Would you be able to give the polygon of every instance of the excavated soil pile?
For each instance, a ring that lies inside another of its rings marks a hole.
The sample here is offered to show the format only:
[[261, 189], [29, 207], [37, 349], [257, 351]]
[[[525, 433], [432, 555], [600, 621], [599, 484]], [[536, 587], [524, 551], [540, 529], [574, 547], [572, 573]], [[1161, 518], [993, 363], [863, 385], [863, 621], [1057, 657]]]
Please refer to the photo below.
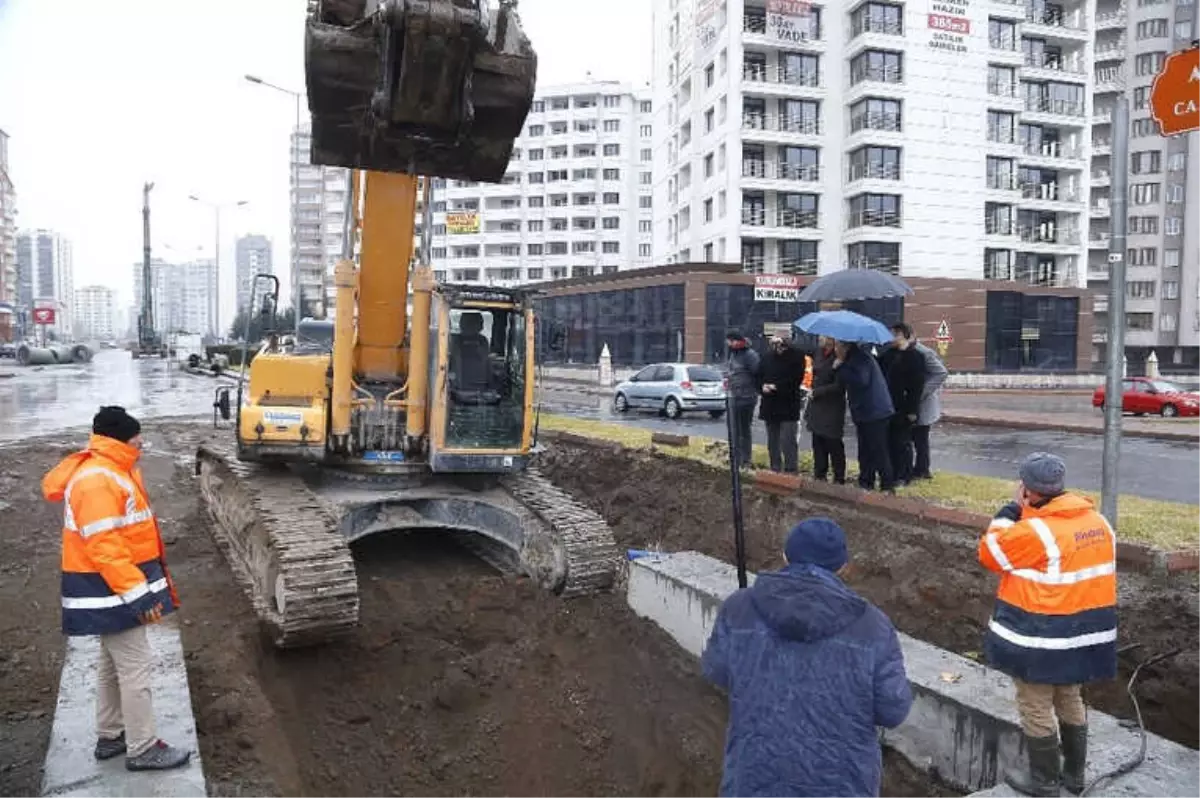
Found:
[[[976, 557], [977, 536], [950, 528], [923, 528], [902, 517], [893, 522], [843, 505], [826, 504], [800, 496], [783, 499], [748, 488], [743, 502], [749, 565], [753, 570], [782, 566], [782, 539], [795, 522], [810, 515], [828, 515], [838, 520], [848, 533], [852, 562], [848, 583], [887, 612], [899, 630], [960, 654], [978, 654], [994, 595], [997, 579], [979, 566]], [[585, 445], [558, 443], [542, 456], [540, 466], [546, 475], [608, 519], [621, 546], [669, 551], [696, 550], [732, 562], [734, 557], [729, 475], [702, 464], [648, 452], [632, 452], [608, 445]], [[1123, 572], [1120, 576], [1120, 646], [1138, 646], [1122, 656], [1122, 676], [1117, 682], [1094, 685], [1087, 692], [1092, 705], [1122, 718], [1133, 715], [1124, 687], [1135, 663], [1157, 653], [1183, 648], [1172, 660], [1142, 670], [1137, 693], [1150, 730], [1194, 748], [1198, 745], [1200, 642], [1195, 574], [1170, 580]]]

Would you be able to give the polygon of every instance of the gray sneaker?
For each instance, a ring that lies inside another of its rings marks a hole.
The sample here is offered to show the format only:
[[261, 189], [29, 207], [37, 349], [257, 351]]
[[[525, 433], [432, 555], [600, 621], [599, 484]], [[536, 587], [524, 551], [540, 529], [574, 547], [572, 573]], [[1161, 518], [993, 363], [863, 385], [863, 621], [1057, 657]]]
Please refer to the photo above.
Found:
[[175, 748], [158, 739], [150, 748], [137, 756], [126, 758], [126, 769], [131, 771], [166, 770], [181, 767], [187, 764], [190, 758], [191, 752]]
[[126, 741], [124, 731], [117, 738], [98, 738], [94, 752], [95, 759], [103, 761], [113, 758], [122, 754], [126, 753]]

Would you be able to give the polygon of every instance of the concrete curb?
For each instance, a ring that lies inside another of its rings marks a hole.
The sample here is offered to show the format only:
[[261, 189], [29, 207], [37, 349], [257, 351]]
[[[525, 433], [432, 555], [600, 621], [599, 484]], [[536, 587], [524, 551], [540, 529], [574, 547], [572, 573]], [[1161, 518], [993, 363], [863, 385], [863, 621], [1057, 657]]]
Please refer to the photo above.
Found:
[[[906, 670], [915, 697], [907, 720], [899, 727], [885, 732], [884, 741], [920, 768], [963, 790], [992, 789], [1005, 769], [1022, 761], [1024, 753], [1011, 680], [1003, 674], [904, 634], [899, 634]], [[655, 622], [694, 656], [701, 656], [721, 603], [737, 589], [736, 569], [730, 565], [694, 551], [644, 557], [630, 562], [627, 602], [634, 612]], [[1148, 796], [1193, 796], [1200, 793], [1196, 751], [1148, 733], [1146, 764], [1105, 787], [1103, 795]], [[1139, 748], [1140, 737], [1106, 714], [1090, 710], [1089, 779], [1131, 758]]]
[[[815, 480], [802, 476], [755, 470], [750, 481], [753, 486], [767, 493], [785, 497], [804, 493], [855, 506], [885, 517], [901, 516], [909, 520], [926, 522], [968, 531], [977, 535], [987, 528], [992, 518], [988, 515], [942, 506], [914, 498], [891, 496], [850, 485], [839, 485]], [[1163, 550], [1143, 544], [1117, 541], [1117, 564], [1123, 570], [1160, 574], [1200, 571], [1200, 549]], [[584, 446], [624, 449], [621, 443], [590, 438], [582, 435], [549, 430], [540, 432], [543, 439]], [[687, 446], [687, 441], [680, 442], [673, 438], [669, 446]]]
[[200, 754], [179, 630], [171, 621], [148, 627], [148, 636], [155, 660], [152, 678], [156, 717], [160, 736], [175, 746], [193, 752], [189, 764], [177, 770], [158, 772], [130, 772], [125, 769], [123, 756], [100, 762], [94, 760], [96, 687], [95, 668], [99, 652], [99, 640], [95, 637], [68, 637], [56, 708], [45, 763], [41, 796], [158, 796], [165, 798], [189, 798], [206, 796], [206, 784]]

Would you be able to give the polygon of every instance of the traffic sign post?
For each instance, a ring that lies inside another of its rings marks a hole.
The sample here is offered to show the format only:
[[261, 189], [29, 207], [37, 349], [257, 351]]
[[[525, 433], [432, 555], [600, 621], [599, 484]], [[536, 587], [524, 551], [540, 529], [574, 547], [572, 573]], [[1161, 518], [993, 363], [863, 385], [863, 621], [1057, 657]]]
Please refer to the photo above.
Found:
[[938, 352], [940, 357], [945, 358], [949, 346], [953, 341], [949, 325], [947, 320], [943, 318], [939, 325], [934, 338]]
[[1117, 97], [1113, 112], [1113, 133], [1111, 163], [1112, 184], [1111, 199], [1111, 230], [1108, 259], [1109, 266], [1107, 343], [1106, 348], [1106, 377], [1104, 439], [1103, 449], [1101, 511], [1113, 527], [1117, 526], [1118, 480], [1122, 417], [1126, 279], [1125, 251], [1126, 247], [1128, 186], [1129, 111], [1126, 96]]
[[1191, 47], [1167, 56], [1160, 71], [1156, 76], [1151, 88], [1150, 107], [1152, 116], [1157, 123], [1163, 136], [1172, 136], [1200, 130], [1200, 46], [1194, 41]]

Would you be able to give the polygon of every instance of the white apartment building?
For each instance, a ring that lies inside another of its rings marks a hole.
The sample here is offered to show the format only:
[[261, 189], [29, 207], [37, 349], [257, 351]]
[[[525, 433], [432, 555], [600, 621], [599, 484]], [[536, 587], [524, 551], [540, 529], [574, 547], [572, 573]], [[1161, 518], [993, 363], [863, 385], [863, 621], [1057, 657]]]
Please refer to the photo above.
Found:
[[[179, 264], [154, 259], [151, 264], [152, 301], [155, 331], [161, 336], [183, 333], [218, 336], [211, 298], [216, 291], [216, 268], [212, 259]], [[139, 260], [133, 266], [134, 307], [140, 312], [142, 300], [142, 264]]]
[[[254, 279], [261, 274], [273, 274], [271, 241], [265, 236], [253, 234], [239, 237], [236, 242], [236, 268], [237, 312], [241, 311], [249, 306]], [[263, 291], [263, 285], [258, 289]]]
[[310, 164], [311, 150], [311, 133], [306, 127], [293, 132], [291, 139], [291, 301], [300, 317], [322, 317], [326, 308], [332, 308], [333, 296], [332, 270], [343, 250], [345, 205], [350, 173], [345, 169]]
[[8, 135], [0, 129], [0, 341], [11, 341], [13, 336], [14, 313], [17, 300], [16, 219], [16, 197], [14, 185], [9, 175], [8, 148]]
[[39, 229], [22, 231], [17, 235], [17, 300], [20, 317], [26, 322], [25, 335], [31, 338], [35, 332], [32, 317], [33, 308], [52, 308], [55, 312], [55, 323], [48, 326], [47, 332], [56, 335], [60, 341], [72, 338], [73, 284], [73, 249], [70, 241], [55, 231]]
[[434, 180], [432, 262], [439, 281], [510, 286], [532, 282], [611, 273], [653, 264], [652, 104], [649, 93], [618, 82], [592, 81], [538, 89], [523, 132], [515, 144], [509, 170], [500, 184]]
[[1198, 35], [1196, 5], [1182, 0], [1097, 0], [1095, 24], [1095, 67], [1090, 214], [1091, 220], [1087, 273], [1089, 288], [1095, 287], [1094, 310], [1097, 316], [1093, 339], [1093, 362], [1103, 362], [1107, 345], [1109, 272], [1108, 251], [1111, 228], [1112, 124], [1113, 104], [1118, 96], [1126, 95], [1130, 111], [1129, 172], [1126, 254], [1126, 356], [1132, 364], [1142, 361], [1154, 350], [1162, 368], [1183, 367], [1193, 371], [1200, 365], [1200, 181], [1196, 178], [1200, 161], [1200, 132], [1163, 138], [1150, 114], [1150, 89], [1169, 52], [1187, 48]]
[[907, 276], [1012, 280], [1041, 285], [1083, 285], [1087, 243], [1090, 140], [1091, 8], [1088, 0], [932, 0], [928, 3], [857, 0], [838, 4], [789, 0], [697, 0], [654, 0], [655, 250], [658, 262], [741, 261], [748, 272], [818, 274], [846, 267], [873, 268]]
[[114, 290], [106, 286], [92, 285], [76, 289], [74, 296], [74, 326], [76, 336], [83, 340], [110, 340], [116, 337], [117, 330], [116, 321], [116, 299]]

